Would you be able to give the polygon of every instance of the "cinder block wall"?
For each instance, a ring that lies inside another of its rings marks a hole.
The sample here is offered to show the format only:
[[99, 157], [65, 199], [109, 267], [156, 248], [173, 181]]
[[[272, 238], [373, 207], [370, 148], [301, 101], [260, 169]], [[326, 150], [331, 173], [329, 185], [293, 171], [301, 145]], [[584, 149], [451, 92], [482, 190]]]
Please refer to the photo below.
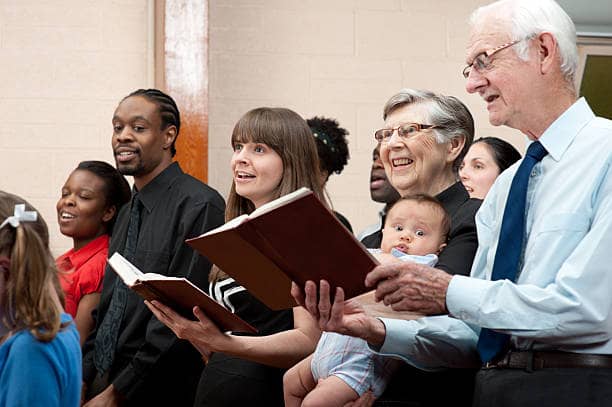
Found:
[[42, 1], [38, 0], [0, 1], [0, 103], [0, 188], [23, 196], [40, 209], [50, 228], [52, 250], [56, 255], [71, 247], [72, 242], [59, 233], [55, 212], [55, 205], [65, 179], [79, 161], [91, 159], [105, 160], [113, 163], [110, 146], [112, 114], [119, 98], [135, 88], [148, 85], [149, 65], [147, 58], [149, 21], [147, 0], [98, 1], [68, 0]]
[[[476, 5], [487, 0], [439, 0], [427, 2], [408, 0], [210, 0], [210, 80], [209, 183], [226, 196], [231, 180], [229, 166], [231, 129], [241, 115], [256, 106], [284, 106], [294, 109], [305, 118], [315, 115], [335, 117], [350, 133], [351, 160], [341, 175], [332, 175], [328, 187], [335, 209], [347, 216], [357, 232], [375, 220], [379, 206], [369, 199], [368, 181], [374, 130], [382, 126], [381, 109], [387, 98], [402, 87], [426, 88], [458, 96], [469, 105], [477, 121], [477, 135], [500, 135], [522, 148], [524, 138], [513, 131], [489, 127], [484, 105], [477, 97], [466, 95], [461, 74], [467, 37], [467, 15]], [[153, 62], [149, 60], [152, 0], [121, 0], [97, 2], [90, 0], [22, 0], [0, 2], [0, 112], [0, 188], [23, 195], [40, 209], [50, 226], [53, 250], [56, 255], [70, 247], [71, 242], [60, 235], [55, 216], [55, 206], [62, 184], [72, 168], [81, 160], [100, 159], [113, 162], [110, 149], [111, 115], [119, 99], [133, 89], [151, 85]]]
[[350, 133], [350, 160], [342, 175], [331, 175], [328, 188], [335, 209], [347, 216], [357, 232], [375, 221], [380, 205], [372, 202], [369, 196], [369, 172], [374, 144], [372, 133], [382, 125], [382, 108], [387, 99], [402, 87], [428, 89], [457, 96], [470, 107], [477, 123], [477, 136], [496, 135], [507, 139], [522, 149], [523, 137], [508, 129], [492, 128], [488, 123], [484, 102], [464, 91], [464, 79], [461, 75], [468, 36], [467, 18], [472, 9], [487, 0], [439, 0], [433, 1], [401, 0], [210, 0], [210, 145], [209, 182], [225, 194], [231, 182], [229, 167], [231, 152], [229, 143], [232, 127], [243, 113], [256, 106], [284, 106], [295, 110], [306, 118], [316, 115], [335, 117]]

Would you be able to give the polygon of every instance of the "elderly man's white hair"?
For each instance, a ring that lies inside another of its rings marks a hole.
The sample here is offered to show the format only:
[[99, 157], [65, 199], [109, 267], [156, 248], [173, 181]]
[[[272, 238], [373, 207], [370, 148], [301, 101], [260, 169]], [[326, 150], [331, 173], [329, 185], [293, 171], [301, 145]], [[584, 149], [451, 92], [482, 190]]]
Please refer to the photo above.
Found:
[[[520, 40], [532, 37], [544, 32], [548, 32], [554, 36], [558, 44], [560, 59], [560, 68], [572, 90], [574, 90], [574, 80], [578, 63], [578, 55], [576, 43], [576, 31], [575, 26], [568, 14], [553, 0], [501, 0], [474, 10], [470, 18], [470, 24], [474, 27], [478, 27], [484, 17], [494, 17], [502, 21], [507, 21], [512, 40]], [[523, 60], [528, 60], [528, 45], [525, 41], [515, 45], [516, 54]]]

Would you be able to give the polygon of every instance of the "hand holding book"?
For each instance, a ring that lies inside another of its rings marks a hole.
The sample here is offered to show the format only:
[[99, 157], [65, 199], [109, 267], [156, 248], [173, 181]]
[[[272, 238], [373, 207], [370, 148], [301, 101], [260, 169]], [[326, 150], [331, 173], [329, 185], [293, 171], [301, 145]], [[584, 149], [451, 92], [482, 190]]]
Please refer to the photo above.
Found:
[[365, 277], [378, 263], [373, 257], [338, 220], [328, 208], [320, 202], [310, 190], [303, 188], [260, 207], [249, 215], [242, 215], [217, 228], [187, 242], [248, 290], [271, 309], [282, 309], [296, 306], [290, 294], [291, 281], [295, 282], [302, 288], [308, 279], [316, 282], [326, 279], [333, 288], [342, 286], [348, 299], [366, 291]]
[[187, 318], [193, 319], [193, 310], [195, 306], [202, 309], [219, 329], [226, 331], [231, 331], [257, 333], [256, 329], [225, 308], [188, 280], [183, 278], [170, 277], [152, 273], [144, 273], [118, 253], [114, 253], [108, 261], [110, 265], [128, 287], [148, 301], [158, 301], [171, 307]]
[[198, 351], [202, 356], [203, 361], [207, 363], [215, 348], [210, 345], [215, 342], [215, 338], [220, 338], [223, 340], [228, 337], [222, 333], [214, 322], [213, 323], [197, 305], [193, 309], [193, 313], [196, 317], [196, 321], [188, 320], [166, 305], [155, 300], [151, 301], [145, 300], [145, 304], [156, 317], [161, 322], [174, 332], [178, 338], [188, 340]]

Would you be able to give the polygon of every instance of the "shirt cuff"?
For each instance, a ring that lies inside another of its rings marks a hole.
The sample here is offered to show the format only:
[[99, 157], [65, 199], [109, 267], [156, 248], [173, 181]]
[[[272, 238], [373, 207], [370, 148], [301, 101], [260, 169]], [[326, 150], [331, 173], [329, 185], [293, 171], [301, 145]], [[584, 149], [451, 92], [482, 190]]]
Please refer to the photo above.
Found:
[[132, 365], [127, 365], [121, 372], [113, 381], [113, 385], [116, 391], [129, 400], [133, 394], [138, 388], [139, 381], [141, 380], [142, 375], [137, 374], [131, 366]]
[[475, 321], [480, 309], [481, 300], [484, 296], [485, 291], [487, 290], [491, 282], [486, 280], [464, 276], [454, 275], [450, 282], [447, 290], [446, 303], [449, 314], [451, 316], [467, 322]]
[[412, 347], [416, 333], [417, 332], [410, 328], [410, 322], [405, 320], [385, 318], [378, 318], [385, 326], [386, 333], [384, 342], [379, 349], [371, 346], [370, 347], [374, 352], [388, 355], [401, 355], [405, 354], [407, 349], [412, 349]]

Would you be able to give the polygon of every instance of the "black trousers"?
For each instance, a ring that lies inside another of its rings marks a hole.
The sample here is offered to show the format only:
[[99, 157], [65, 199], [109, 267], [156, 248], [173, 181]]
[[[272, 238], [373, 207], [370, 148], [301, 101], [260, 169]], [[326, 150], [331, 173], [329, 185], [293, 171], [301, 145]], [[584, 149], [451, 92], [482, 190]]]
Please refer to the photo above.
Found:
[[512, 406], [521, 407], [545, 407], [549, 406], [560, 407], [585, 407], [612, 406], [612, 369], [592, 368], [549, 368], [537, 370], [530, 372], [518, 369], [501, 369], [493, 368], [481, 370], [477, 373], [473, 407], [508, 407]]
[[394, 375], [386, 390], [375, 403], [375, 407], [436, 407], [440, 406], [469, 407], [472, 403], [472, 394], [474, 387], [474, 377], [477, 369], [451, 369], [439, 372], [426, 372], [406, 364]]
[[282, 380], [285, 370], [271, 367], [220, 353], [214, 353], [201, 376], [193, 407], [223, 407], [227, 406], [272, 407], [280, 407], [284, 406]]

